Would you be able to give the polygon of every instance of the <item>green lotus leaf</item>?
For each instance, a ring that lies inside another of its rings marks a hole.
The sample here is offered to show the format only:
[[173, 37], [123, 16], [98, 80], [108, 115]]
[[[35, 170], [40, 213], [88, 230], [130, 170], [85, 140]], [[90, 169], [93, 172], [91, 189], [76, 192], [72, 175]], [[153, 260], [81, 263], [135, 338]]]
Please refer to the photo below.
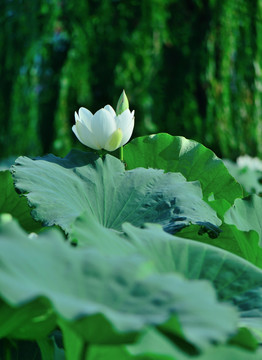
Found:
[[124, 160], [127, 165], [127, 169], [131, 169], [139, 167], [162, 169], [168, 172], [179, 172], [184, 175], [188, 181], [200, 181], [203, 192], [204, 199], [208, 200], [211, 195], [216, 199], [226, 199], [231, 205], [236, 198], [242, 197], [243, 193], [241, 186], [236, 181], [229, 173], [222, 160], [217, 157], [213, 152], [198, 142], [190, 140], [180, 136], [173, 136], [163, 133], [153, 135], [140, 137], [133, 140], [124, 147]]
[[[152, 261], [158, 272], [162, 274], [180, 273], [189, 279], [205, 279], [210, 281], [216, 289], [218, 297], [224, 301], [230, 301], [239, 307], [241, 315], [240, 327], [245, 327], [252, 332], [255, 337], [261, 342], [262, 336], [261, 320], [262, 296], [258, 292], [257, 287], [262, 285], [262, 271], [258, 268], [240, 257], [233, 254], [210, 245], [170, 235], [163, 231], [160, 226], [153, 224], [146, 224], [146, 228], [140, 229], [128, 224], [123, 225], [125, 237], [121, 233], [117, 233], [105, 228], [93, 219], [82, 216], [76, 220], [73, 226], [71, 235], [73, 239], [78, 239], [78, 245], [95, 247], [101, 252], [108, 255], [112, 254], [125, 255], [130, 255], [136, 253], [140, 254]], [[247, 336], [245, 336], [245, 344], [239, 338], [240, 345], [247, 346]], [[244, 304], [246, 310], [240, 308]], [[226, 319], [220, 319], [222, 323]], [[258, 294], [255, 298], [254, 292]]]
[[73, 221], [84, 212], [89, 216], [93, 216], [104, 226], [120, 231], [123, 222], [129, 222], [137, 226], [141, 226], [146, 222], [159, 223], [169, 232], [173, 233], [190, 224], [197, 224], [208, 229], [210, 234], [215, 237], [219, 232], [218, 226], [222, 223], [217, 217], [215, 212], [202, 199], [202, 192], [198, 182], [187, 182], [180, 173], [166, 173], [162, 170], [141, 168], [125, 171], [124, 166], [121, 161], [107, 154], [103, 159], [95, 157], [93, 153], [89, 154], [73, 150], [66, 158], [62, 159], [50, 156], [34, 160], [24, 157], [18, 158], [13, 170], [16, 187], [25, 194], [29, 202], [30, 206], [34, 207], [32, 213], [35, 218], [50, 226], [56, 224], [68, 232]]
[[159, 225], [153, 224], [146, 224], [145, 228], [141, 229], [128, 224], [123, 224], [124, 236], [105, 228], [94, 219], [82, 215], [77, 219], [72, 227], [71, 240], [78, 239], [78, 244], [88, 246], [95, 247], [101, 252], [105, 254], [112, 254], [127, 255], [137, 253], [142, 255], [154, 263], [154, 265], [159, 273], [179, 273], [190, 279], [205, 279], [210, 281], [214, 286], [220, 299], [227, 300], [238, 294], [243, 293], [248, 290], [256, 287], [262, 282], [262, 270], [253, 265], [240, 257], [211, 245], [171, 235], [163, 231]]
[[36, 236], [28, 237], [13, 221], [3, 221], [0, 227], [0, 284], [2, 301], [15, 310], [33, 302], [40, 305], [44, 302], [49, 304], [49, 308], [57, 318], [57, 322], [64, 333], [66, 345], [72, 333], [84, 341], [95, 343], [116, 343], [134, 340], [134, 335], [151, 325], [164, 325], [171, 319], [175, 325], [172, 331], [187, 339], [198, 347], [206, 347], [211, 341], [224, 342], [236, 330], [237, 314], [230, 305], [219, 303], [216, 299], [215, 292], [208, 281], [188, 281], [177, 274], [158, 274], [152, 263], [139, 254], [118, 255], [104, 254], [93, 247], [72, 247], [55, 228]]
[[216, 288], [219, 298], [224, 299], [229, 299], [237, 294], [256, 287], [262, 282], [262, 271], [242, 258], [228, 252], [212, 246], [187, 239], [171, 236], [162, 231], [157, 225], [147, 225], [147, 229], [138, 229], [128, 224], [124, 224], [123, 228], [128, 237], [129, 241], [138, 248], [139, 252], [152, 260], [159, 271], [168, 273], [172, 271], [181, 273], [189, 279], [206, 279], [211, 281]]

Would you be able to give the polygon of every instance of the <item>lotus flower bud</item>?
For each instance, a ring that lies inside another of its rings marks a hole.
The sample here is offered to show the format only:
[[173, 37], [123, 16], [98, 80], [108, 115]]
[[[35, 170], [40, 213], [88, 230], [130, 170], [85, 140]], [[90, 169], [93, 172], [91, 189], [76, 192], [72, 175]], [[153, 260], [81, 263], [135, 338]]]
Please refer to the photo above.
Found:
[[123, 91], [118, 101], [116, 109], [116, 114], [118, 115], [122, 114], [125, 110], [129, 109], [129, 104], [128, 99], [124, 90]]

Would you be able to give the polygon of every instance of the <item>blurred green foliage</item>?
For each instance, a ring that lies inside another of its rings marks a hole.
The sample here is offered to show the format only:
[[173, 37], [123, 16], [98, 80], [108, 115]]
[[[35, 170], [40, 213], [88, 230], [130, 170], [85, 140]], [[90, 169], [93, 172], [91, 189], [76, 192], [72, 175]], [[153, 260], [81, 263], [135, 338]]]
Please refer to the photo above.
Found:
[[38, 155], [52, 151], [57, 155], [65, 155], [72, 146], [80, 147], [71, 130], [74, 120], [74, 112], [82, 105], [94, 112], [108, 103], [115, 106], [121, 91], [125, 89], [130, 101], [130, 108], [136, 112], [135, 136], [164, 131], [174, 135], [182, 135], [196, 140], [213, 149], [218, 155], [233, 159], [243, 153], [262, 156], [262, 0], [114, 0], [77, 0], [73, 2], [64, 0], [2, 0], [0, 4], [0, 73], [1, 77], [0, 88], [0, 157], [7, 157], [13, 155]]

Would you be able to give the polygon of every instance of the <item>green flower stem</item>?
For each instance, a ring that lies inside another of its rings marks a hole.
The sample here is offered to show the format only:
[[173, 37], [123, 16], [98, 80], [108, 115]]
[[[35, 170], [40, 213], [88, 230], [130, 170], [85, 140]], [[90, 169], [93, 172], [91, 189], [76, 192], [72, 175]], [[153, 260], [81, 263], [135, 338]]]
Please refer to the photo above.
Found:
[[123, 146], [121, 146], [120, 149], [120, 159], [123, 163], [124, 160], [123, 159], [123, 154], [124, 150], [123, 152]]

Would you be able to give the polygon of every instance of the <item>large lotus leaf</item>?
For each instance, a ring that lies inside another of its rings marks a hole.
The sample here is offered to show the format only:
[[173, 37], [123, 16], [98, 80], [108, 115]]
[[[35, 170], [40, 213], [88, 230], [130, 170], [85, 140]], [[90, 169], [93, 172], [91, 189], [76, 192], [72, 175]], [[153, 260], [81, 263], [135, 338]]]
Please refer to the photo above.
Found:
[[184, 276], [190, 279], [206, 279], [212, 282], [216, 289], [219, 297], [223, 300], [231, 298], [235, 295], [246, 291], [257, 286], [262, 280], [262, 271], [245, 260], [228, 252], [210, 245], [171, 235], [163, 231], [159, 225], [153, 224], [146, 224], [146, 228], [142, 229], [134, 227], [130, 224], [124, 224], [123, 228], [126, 238], [105, 228], [94, 220], [83, 215], [78, 218], [72, 227], [71, 240], [78, 239], [79, 244], [87, 246], [96, 247], [101, 252], [105, 254], [112, 254], [127, 255], [136, 253], [141, 254], [153, 262], [159, 273], [180, 273]]
[[102, 224], [107, 227], [120, 230], [123, 222], [127, 221], [137, 226], [141, 226], [146, 222], [159, 223], [164, 226], [166, 230], [173, 233], [192, 223], [207, 227], [214, 236], [220, 231], [217, 227], [221, 223], [214, 212], [202, 199], [202, 192], [198, 182], [187, 182], [181, 174], [171, 173], [166, 174], [161, 170], [140, 168], [125, 172], [123, 163], [110, 155], [93, 160], [94, 154], [90, 160], [86, 153], [74, 151], [64, 159], [49, 156], [42, 159], [33, 160], [25, 157], [18, 158], [14, 171], [15, 185], [21, 192], [26, 193], [30, 206], [34, 207], [32, 214], [37, 220], [41, 220], [47, 225], [58, 224], [68, 232], [74, 219], [84, 212], [93, 216]]
[[212, 246], [187, 239], [171, 236], [162, 231], [157, 225], [148, 225], [146, 229], [139, 229], [134, 227], [129, 224], [124, 224], [123, 228], [128, 237], [129, 241], [137, 247], [140, 253], [150, 258], [161, 272], [170, 272], [172, 271], [179, 272], [191, 279], [207, 279], [211, 281], [215, 287], [220, 298], [223, 299], [228, 299], [237, 294], [253, 288], [262, 282], [262, 271], [245, 260], [228, 252]]
[[224, 217], [224, 221], [228, 224], [235, 225], [239, 230], [246, 231], [255, 230], [259, 235], [260, 243], [259, 241], [261, 247], [262, 243], [262, 198], [256, 195], [251, 195], [244, 199], [236, 199], [234, 204], [226, 213]]
[[41, 224], [37, 223], [30, 214], [31, 209], [30, 209], [25, 198], [18, 195], [15, 190], [12, 177], [10, 172], [8, 170], [4, 171], [0, 171], [0, 213], [9, 213], [17, 219], [22, 227], [26, 230], [30, 232], [39, 230], [41, 228]]
[[219, 303], [216, 299], [215, 292], [208, 282], [199, 280], [191, 281], [184, 279], [176, 274], [157, 274], [149, 261], [137, 254], [121, 255], [103, 254], [93, 247], [87, 248], [79, 248], [71, 247], [63, 238], [59, 232], [54, 229], [35, 237], [27, 238], [21, 229], [14, 222], [3, 222], [0, 228], [0, 284], [2, 300], [16, 309], [29, 303], [36, 302], [49, 301], [51, 308], [58, 318], [58, 323], [66, 335], [72, 331], [83, 340], [94, 343], [127, 341], [133, 334], [142, 330], [149, 325], [157, 325], [164, 324], [171, 317], [176, 324], [172, 331], [184, 337], [199, 347], [204, 347], [211, 341], [224, 342], [236, 329], [237, 314], [231, 306]]
[[225, 199], [232, 204], [237, 197], [242, 197], [242, 188], [229, 173], [224, 164], [213, 152], [201, 144], [180, 136], [173, 136], [163, 133], [153, 135], [140, 137], [133, 140], [124, 147], [124, 159], [129, 170], [137, 167], [154, 168], [163, 169], [168, 172], [179, 172], [183, 174], [188, 181], [200, 180], [204, 198], [206, 201], [212, 193], [215, 199]]

